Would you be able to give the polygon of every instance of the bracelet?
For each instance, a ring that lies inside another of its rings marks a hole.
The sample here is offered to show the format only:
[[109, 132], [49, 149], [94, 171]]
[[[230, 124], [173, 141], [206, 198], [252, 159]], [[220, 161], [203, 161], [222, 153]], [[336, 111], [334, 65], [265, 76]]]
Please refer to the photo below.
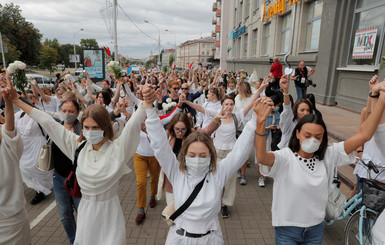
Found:
[[284, 96], [289, 96], [291, 94], [287, 93], [288, 94], [283, 93]]
[[262, 137], [266, 136], [266, 133], [262, 135], [262, 134], [257, 133], [257, 131], [255, 131], [255, 134]]
[[374, 98], [379, 98], [380, 94], [379, 93], [376, 95], [372, 95], [372, 92], [369, 92], [369, 97]]

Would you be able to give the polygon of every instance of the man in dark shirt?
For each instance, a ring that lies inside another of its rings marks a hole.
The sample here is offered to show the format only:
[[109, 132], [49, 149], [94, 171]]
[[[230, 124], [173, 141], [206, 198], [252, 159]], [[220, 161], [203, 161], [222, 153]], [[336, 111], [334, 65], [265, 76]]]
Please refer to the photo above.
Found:
[[304, 61], [302, 59], [299, 63], [298, 67], [294, 70], [290, 78], [290, 79], [295, 81], [295, 85], [297, 93], [297, 99], [299, 99], [305, 97], [307, 92], [307, 87], [306, 80], [307, 80], [313, 75], [315, 71], [313, 68], [306, 66]]
[[282, 64], [279, 62], [278, 57], [274, 57], [273, 59], [273, 63], [270, 70], [271, 73], [273, 78], [272, 80], [267, 87], [265, 92], [267, 96], [270, 96], [275, 93], [275, 91], [279, 90], [279, 80], [281, 79], [282, 75]]

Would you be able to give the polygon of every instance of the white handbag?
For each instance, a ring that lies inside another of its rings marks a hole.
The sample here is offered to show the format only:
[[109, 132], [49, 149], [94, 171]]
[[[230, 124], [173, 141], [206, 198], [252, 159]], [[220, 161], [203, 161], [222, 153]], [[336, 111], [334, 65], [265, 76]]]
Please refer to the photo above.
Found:
[[344, 206], [346, 202], [346, 197], [342, 193], [338, 187], [333, 183], [333, 179], [338, 177], [337, 176], [337, 167], [335, 167], [333, 172], [329, 170], [326, 164], [324, 163], [327, 172], [328, 178], [328, 200], [326, 208], [325, 219], [327, 221], [329, 221], [334, 220], [338, 218], [342, 215], [344, 210]]
[[42, 148], [39, 154], [39, 158], [38, 158], [36, 167], [40, 170], [46, 172], [54, 169], [53, 163], [52, 163], [51, 159], [52, 145], [52, 141], [49, 139], [45, 145]]

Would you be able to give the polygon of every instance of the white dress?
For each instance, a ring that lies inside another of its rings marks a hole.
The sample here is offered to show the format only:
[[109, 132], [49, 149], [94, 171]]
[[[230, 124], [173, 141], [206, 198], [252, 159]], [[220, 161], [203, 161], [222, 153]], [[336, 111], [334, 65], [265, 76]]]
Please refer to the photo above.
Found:
[[23, 111], [20, 111], [15, 114], [15, 119], [17, 127], [21, 134], [24, 146], [23, 154], [20, 160], [20, 168], [22, 176], [23, 181], [28, 187], [40, 192], [44, 193], [44, 195], [50, 194], [53, 186], [52, 177], [52, 171], [45, 172], [40, 170], [36, 168], [37, 161], [42, 147], [47, 141], [39, 127], [37, 122], [30, 118], [25, 112], [23, 117], [21, 117]]
[[[93, 150], [92, 144], [88, 142], [86, 144], [79, 154], [78, 161], [78, 166], [76, 172], [78, 184], [81, 188], [82, 198], [78, 209], [77, 230], [74, 244], [82, 245], [83, 244], [101, 245], [108, 244], [121, 245], [126, 244], [126, 231], [124, 218], [118, 196], [117, 191], [119, 184], [119, 180], [122, 176], [131, 172], [128, 166], [129, 161], [135, 153], [140, 140], [140, 136], [141, 124], [144, 120], [146, 115], [144, 108], [140, 106], [127, 123], [120, 137], [115, 140], [105, 142], [98, 151]], [[39, 122], [48, 133], [53, 141], [67, 157], [73, 161], [76, 150], [81, 143], [77, 142], [79, 136], [67, 130], [53, 119], [46, 113], [33, 109], [30, 116]]]

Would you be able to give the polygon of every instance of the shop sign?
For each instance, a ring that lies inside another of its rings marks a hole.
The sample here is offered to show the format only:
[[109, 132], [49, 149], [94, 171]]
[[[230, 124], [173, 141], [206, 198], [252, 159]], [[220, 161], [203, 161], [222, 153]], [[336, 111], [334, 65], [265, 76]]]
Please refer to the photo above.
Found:
[[373, 27], [369, 27], [358, 29], [356, 31], [354, 43], [352, 57], [354, 59], [372, 59], [373, 57], [374, 49], [376, 40], [377, 32], [377, 26], [371, 26]]
[[[267, 19], [269, 19], [274, 16], [278, 14], [284, 14], [285, 12], [285, 0], [277, 0], [276, 2], [267, 8]], [[261, 12], [262, 16], [261, 17], [263, 22], [265, 21], [266, 11], [266, 4], [263, 4], [261, 8], [262, 11]], [[291, 6], [301, 0], [290, 0], [289, 3], [290, 7]]]
[[230, 37], [231, 39], [235, 39], [236, 38], [242, 34], [246, 32], [246, 27], [245, 25], [241, 27], [232, 34], [232, 38]]

